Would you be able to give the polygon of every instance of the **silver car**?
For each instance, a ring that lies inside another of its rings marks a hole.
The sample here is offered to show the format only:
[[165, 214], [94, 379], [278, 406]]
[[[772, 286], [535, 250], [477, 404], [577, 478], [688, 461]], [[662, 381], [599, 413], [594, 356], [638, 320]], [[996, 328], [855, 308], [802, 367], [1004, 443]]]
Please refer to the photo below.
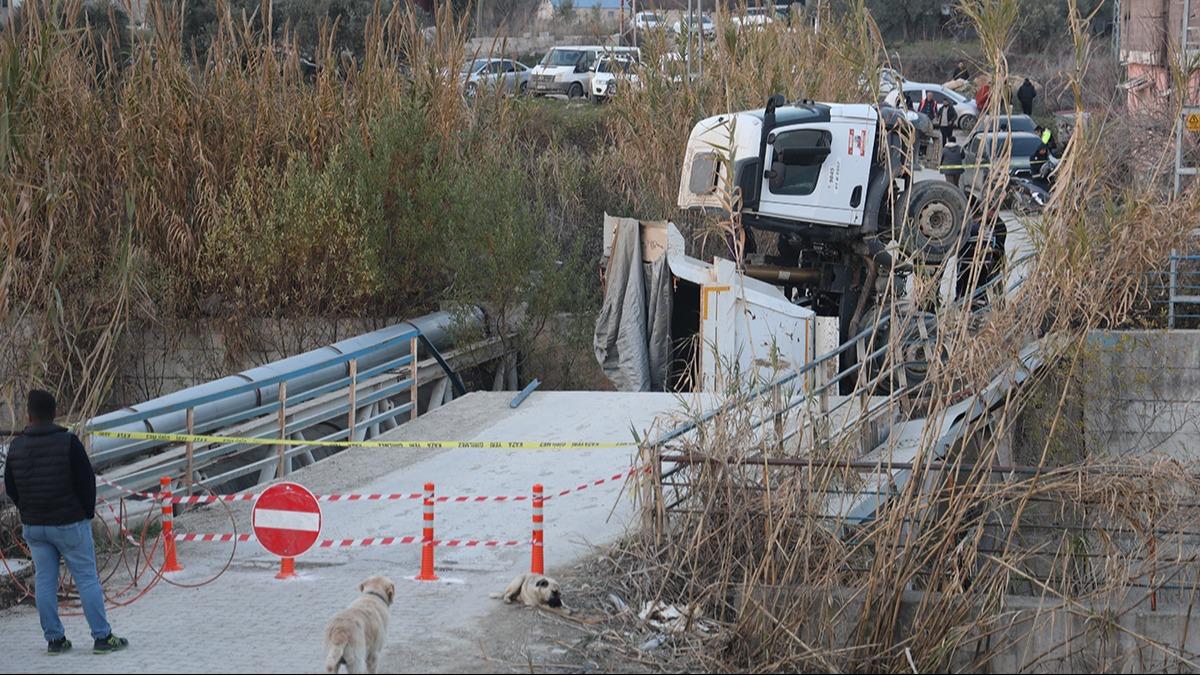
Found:
[[465, 96], [472, 97], [481, 92], [494, 92], [498, 90], [509, 95], [522, 95], [526, 92], [530, 75], [529, 68], [520, 62], [511, 59], [491, 58], [480, 58], [467, 62], [460, 74]]

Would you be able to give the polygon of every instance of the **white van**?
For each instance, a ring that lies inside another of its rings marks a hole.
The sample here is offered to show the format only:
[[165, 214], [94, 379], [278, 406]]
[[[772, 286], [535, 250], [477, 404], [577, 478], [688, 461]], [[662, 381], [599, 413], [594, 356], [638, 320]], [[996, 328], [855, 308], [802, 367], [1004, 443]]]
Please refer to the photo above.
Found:
[[532, 68], [527, 91], [537, 96], [556, 95], [565, 95], [571, 98], [582, 98], [591, 91], [592, 69], [602, 55], [626, 56], [635, 60], [640, 59], [640, 50], [635, 47], [608, 47], [593, 45], [589, 46], [560, 46], [552, 48], [537, 66]]

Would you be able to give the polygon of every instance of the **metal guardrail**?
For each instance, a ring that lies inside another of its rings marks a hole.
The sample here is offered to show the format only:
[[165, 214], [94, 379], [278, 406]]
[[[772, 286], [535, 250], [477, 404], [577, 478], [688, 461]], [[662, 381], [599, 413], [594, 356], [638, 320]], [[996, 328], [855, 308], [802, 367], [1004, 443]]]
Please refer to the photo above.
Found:
[[1173, 250], [1170, 256], [1166, 288], [1167, 294], [1168, 328], [1176, 328], [1179, 322], [1194, 322], [1200, 318], [1200, 255], [1187, 255]]
[[[381, 424], [386, 424], [405, 414], [414, 419], [418, 413], [420, 343], [458, 395], [466, 391], [456, 371], [423, 333], [415, 328], [372, 345], [316, 361], [301, 367], [219, 391], [111, 418], [97, 424], [84, 424], [81, 431], [86, 439], [89, 432], [117, 429], [172, 413], [185, 412], [188, 423], [187, 434], [197, 434], [238, 425], [248, 427], [238, 435], [262, 439], [262, 444], [185, 444], [183, 451], [122, 473], [119, 481], [134, 490], [152, 489], [163, 475], [182, 476], [181, 484], [189, 491], [199, 487], [211, 489], [259, 471], [265, 479], [290, 473], [294, 458], [311, 454], [318, 446], [286, 446], [271, 442], [276, 439], [303, 437], [303, 431], [316, 428], [345, 427], [310, 440], [321, 441], [361, 439]], [[277, 400], [212, 419], [201, 425], [192, 424], [195, 407], [257, 392], [274, 388], [278, 390]], [[96, 467], [110, 466], [142, 455], [181, 446], [160, 441], [134, 440], [92, 455]], [[288, 397], [287, 385], [317, 372], [344, 365], [345, 376]], [[359, 361], [408, 343], [410, 352], [359, 371]], [[252, 451], [268, 451], [234, 467], [232, 461]], [[408, 401], [394, 406], [389, 399], [407, 394]], [[201, 470], [212, 469], [209, 476], [200, 477]]]
[[[827, 418], [859, 398], [866, 403], [855, 418], [832, 433], [833, 438], [867, 423], [901, 399], [913, 393], [920, 383], [912, 384], [907, 382], [902, 373], [913, 363], [897, 360], [877, 374], [862, 376], [863, 367], [886, 354], [890, 346], [886, 344], [865, 354], [861, 353], [855, 364], [808, 392], [792, 397], [782, 409], [773, 411], [751, 425], [756, 431], [803, 405], [816, 401], [821, 402], [820, 413]], [[656, 494], [664, 511], [668, 511], [687, 500], [687, 485], [664, 482], [697, 463], [670, 461], [673, 456], [662, 454], [667, 444], [677, 440], [717, 417], [766, 396], [833, 361], [851, 349], [858, 349], [892, 321], [891, 315], [882, 318], [877, 326], [869, 327], [832, 350], [817, 357], [805, 365], [724, 404], [659, 436], [645, 446], [655, 456], [651, 458], [655, 468]], [[951, 305], [956, 307], [970, 306], [996, 288], [1005, 286], [1007, 275], [1001, 274], [980, 285], [969, 297], [958, 298]], [[849, 377], [858, 377], [856, 390], [832, 407], [822, 404], [833, 388]], [[901, 382], [901, 386], [893, 389], [875, 403], [870, 403], [870, 394], [887, 381]], [[980, 414], [979, 408], [987, 404], [976, 395], [967, 417], [974, 418]], [[1036, 255], [1031, 253], [1008, 263], [1014, 269], [1029, 262]], [[672, 485], [677, 495], [673, 504], [666, 504], [664, 489]], [[783, 442], [793, 437], [803, 429], [803, 425], [776, 440]], [[991, 308], [985, 305], [971, 310], [976, 316], [985, 313]], [[1022, 277], [1007, 293], [1015, 292], [1025, 282]], [[962, 433], [962, 424], [954, 424], [950, 434]], [[946, 439], [939, 439], [939, 447], [947, 445]], [[1000, 379], [1007, 381], [1011, 378], [1001, 374]], [[870, 463], [877, 470], [880, 464]]]

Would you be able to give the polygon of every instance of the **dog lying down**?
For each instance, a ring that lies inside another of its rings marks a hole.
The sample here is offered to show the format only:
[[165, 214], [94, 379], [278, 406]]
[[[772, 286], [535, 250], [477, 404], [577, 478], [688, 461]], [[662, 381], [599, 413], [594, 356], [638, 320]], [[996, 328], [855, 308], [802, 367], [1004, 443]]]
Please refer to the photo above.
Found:
[[395, 597], [395, 584], [385, 576], [373, 576], [360, 583], [359, 590], [361, 595], [346, 608], [332, 618], [326, 628], [325, 638], [326, 668], [327, 673], [336, 673], [343, 664], [349, 673], [376, 673], [380, 655], [386, 642], [390, 607]]
[[539, 607], [546, 606], [557, 609], [562, 607], [562, 603], [559, 585], [557, 581], [543, 575], [528, 573], [524, 573], [515, 578], [508, 586], [503, 593], [493, 593], [489, 596], [495, 599], [503, 599], [505, 603], [510, 604], [518, 602], [530, 607]]

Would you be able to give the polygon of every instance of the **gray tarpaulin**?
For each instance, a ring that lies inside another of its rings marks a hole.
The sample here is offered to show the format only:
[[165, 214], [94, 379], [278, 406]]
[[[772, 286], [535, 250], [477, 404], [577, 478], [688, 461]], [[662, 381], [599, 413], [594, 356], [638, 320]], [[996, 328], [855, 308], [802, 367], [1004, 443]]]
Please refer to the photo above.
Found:
[[597, 320], [594, 337], [594, 348], [597, 359], [607, 377], [620, 391], [663, 391], [668, 377], [670, 355], [671, 277], [665, 252], [652, 262], [644, 263], [639, 223], [632, 219], [613, 219], [606, 216], [606, 229], [615, 221], [614, 240], [607, 269], [605, 297]]

